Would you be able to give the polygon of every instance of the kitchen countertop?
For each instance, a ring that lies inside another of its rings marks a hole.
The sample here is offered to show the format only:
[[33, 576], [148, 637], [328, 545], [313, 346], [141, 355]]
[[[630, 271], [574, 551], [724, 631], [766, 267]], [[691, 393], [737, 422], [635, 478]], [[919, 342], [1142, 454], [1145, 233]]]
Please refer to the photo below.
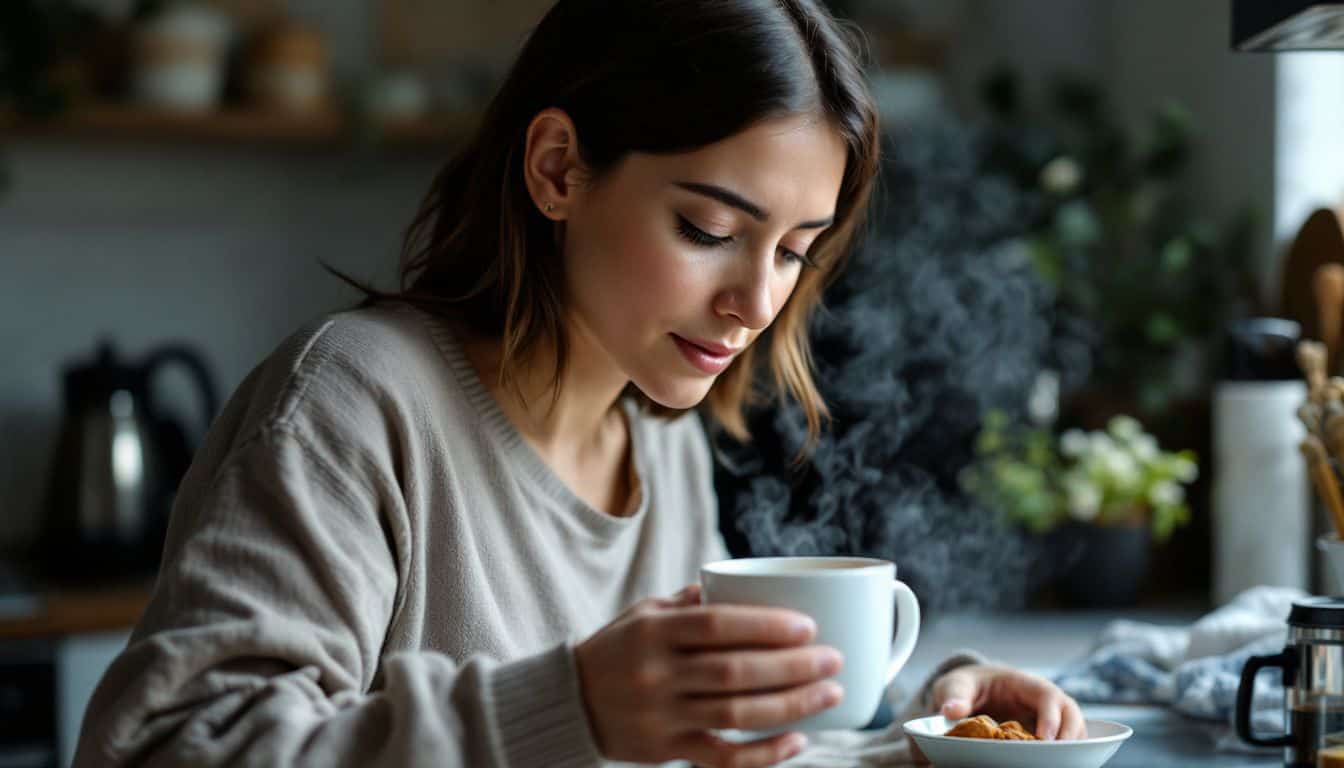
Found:
[[[1187, 625], [1204, 612], [1190, 607], [1112, 612], [1033, 612], [1010, 614], [953, 614], [929, 618], [922, 627], [919, 644], [899, 678], [907, 687], [919, 684], [946, 655], [960, 648], [973, 648], [1000, 662], [1049, 676], [1064, 664], [1085, 654], [1106, 622], [1119, 618], [1173, 625]], [[1283, 765], [1281, 748], [1256, 754], [1217, 752], [1214, 747], [1217, 725], [1180, 716], [1163, 707], [1149, 706], [1083, 704], [1085, 717], [1118, 721], [1134, 728], [1134, 734], [1107, 764], [1107, 768], [1163, 768], [1174, 765], [1183, 768], [1266, 768]]]
[[147, 582], [85, 588], [46, 588], [28, 592], [0, 595], [0, 641], [33, 639], [84, 633], [128, 629], [137, 622], [148, 601], [152, 585]]
[[[900, 685], [913, 686], [921, 682], [944, 657], [958, 649], [971, 648], [1012, 666], [1049, 676], [1066, 663], [1084, 654], [1107, 622], [1120, 617], [1169, 625], [1187, 625], [1203, 613], [1203, 608], [1172, 608], [1113, 612], [1030, 612], [1006, 614], [947, 614], [929, 617], [922, 626], [919, 643], [899, 678]], [[1085, 716], [1122, 722], [1134, 729], [1134, 734], [1107, 764], [1107, 768], [1163, 768], [1170, 765], [1185, 768], [1268, 768], [1282, 765], [1281, 749], [1254, 754], [1218, 752], [1213, 748], [1218, 725], [1179, 716], [1162, 707], [1150, 706], [1083, 704]], [[41, 591], [19, 601], [11, 600], [7, 610], [0, 610], [0, 639], [36, 638], [129, 628], [138, 618], [149, 596], [150, 584], [77, 591]]]

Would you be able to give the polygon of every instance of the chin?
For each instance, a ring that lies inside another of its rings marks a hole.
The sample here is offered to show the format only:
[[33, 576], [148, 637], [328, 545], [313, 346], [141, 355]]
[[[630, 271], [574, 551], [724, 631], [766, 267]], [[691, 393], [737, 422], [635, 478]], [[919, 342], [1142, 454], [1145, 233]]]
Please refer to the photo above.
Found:
[[683, 410], [694, 408], [704, 400], [717, 377], [688, 380], [684, 378], [650, 377], [651, 380], [632, 380], [635, 385], [644, 394], [658, 404], [668, 408]]

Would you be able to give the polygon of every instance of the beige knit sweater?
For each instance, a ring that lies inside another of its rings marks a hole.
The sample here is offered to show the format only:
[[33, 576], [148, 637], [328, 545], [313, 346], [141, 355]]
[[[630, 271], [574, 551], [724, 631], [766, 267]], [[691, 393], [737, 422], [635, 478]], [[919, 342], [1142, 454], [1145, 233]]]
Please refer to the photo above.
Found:
[[[708, 446], [700, 423], [694, 415], [666, 423], [627, 407], [642, 498], [631, 517], [605, 515], [577, 498], [522, 439], [482, 384], [446, 326], [419, 310], [395, 304], [334, 314], [294, 334], [247, 377], [214, 423], [178, 493], [157, 585], [147, 611], [95, 692], [84, 722], [74, 765], [477, 766], [604, 766], [587, 723], [572, 648], [642, 597], [669, 595], [696, 580], [700, 564], [727, 556], [717, 528]], [[829, 733], [791, 765], [895, 765], [907, 759], [898, 726], [886, 733]]]

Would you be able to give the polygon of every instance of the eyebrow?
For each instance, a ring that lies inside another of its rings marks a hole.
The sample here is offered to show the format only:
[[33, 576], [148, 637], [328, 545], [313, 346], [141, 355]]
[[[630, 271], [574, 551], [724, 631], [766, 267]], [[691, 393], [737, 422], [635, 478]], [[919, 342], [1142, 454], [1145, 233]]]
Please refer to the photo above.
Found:
[[[770, 213], [738, 194], [728, 189], [716, 185], [685, 181], [674, 181], [674, 185], [678, 187], [713, 199], [725, 204], [743, 211], [759, 222], [767, 222], [770, 218]], [[811, 221], [805, 221], [798, 224], [796, 228], [811, 229], [817, 229], [829, 226], [834, 222], [834, 215], [830, 217]]]

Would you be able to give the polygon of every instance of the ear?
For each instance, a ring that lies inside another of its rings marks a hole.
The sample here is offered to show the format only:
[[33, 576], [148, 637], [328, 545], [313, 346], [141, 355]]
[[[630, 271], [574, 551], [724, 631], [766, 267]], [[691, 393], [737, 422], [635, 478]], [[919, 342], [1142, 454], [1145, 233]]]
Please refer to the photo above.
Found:
[[536, 115], [529, 125], [526, 136], [524, 163], [525, 182], [534, 203], [544, 216], [555, 221], [566, 220], [570, 209], [581, 192], [587, 173], [579, 156], [577, 131], [572, 121], [565, 112], [557, 108], [547, 108]]

